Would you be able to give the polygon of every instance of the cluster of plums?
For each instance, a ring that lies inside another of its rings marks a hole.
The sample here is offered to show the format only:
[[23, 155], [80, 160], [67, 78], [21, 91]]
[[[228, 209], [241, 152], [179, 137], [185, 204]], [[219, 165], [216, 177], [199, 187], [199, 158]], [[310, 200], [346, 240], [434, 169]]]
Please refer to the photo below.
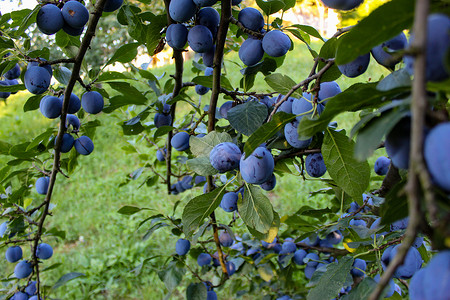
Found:
[[[12, 68], [3, 74], [4, 80], [0, 80], [0, 86], [11, 86], [19, 84], [18, 80], [16, 80], [20, 77], [21, 71], [19, 64], [16, 63], [13, 68]], [[0, 92], [0, 98], [4, 99], [6, 100], [11, 94], [11, 92]], [[8, 54], [4, 56], [8, 56], [10, 54]]]
[[[15, 273], [16, 278], [21, 279], [26, 278], [31, 275], [33, 270], [33, 266], [31, 262], [26, 260], [21, 260], [16, 266], [14, 270], [14, 275]], [[21, 246], [10, 246], [6, 251], [5, 255], [6, 259], [9, 263], [13, 263], [17, 262], [23, 258], [23, 252]], [[42, 243], [37, 246], [36, 252], [36, 257], [40, 259], [46, 260], [50, 258], [53, 254], [53, 250], [50, 244]]]

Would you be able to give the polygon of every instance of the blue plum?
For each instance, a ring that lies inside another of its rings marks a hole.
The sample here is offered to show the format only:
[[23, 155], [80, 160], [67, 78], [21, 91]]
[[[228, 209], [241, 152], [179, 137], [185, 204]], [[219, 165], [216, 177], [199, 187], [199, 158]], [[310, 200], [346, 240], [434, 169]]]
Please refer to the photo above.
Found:
[[219, 111], [221, 116], [226, 119], [227, 118], [227, 114], [229, 110], [233, 107], [233, 101], [228, 101], [226, 102], [220, 106]]
[[217, 3], [218, 0], [193, 0], [195, 4], [199, 7], [205, 7], [212, 6]]
[[295, 251], [293, 258], [294, 263], [296, 263], [298, 265], [304, 265], [303, 259], [306, 257], [307, 253], [306, 251], [302, 249], [299, 249]]
[[192, 50], [198, 53], [203, 53], [208, 51], [212, 49], [213, 47], [213, 36], [211, 32], [206, 26], [201, 25], [197, 25], [195, 26], [189, 30], [188, 35], [188, 43]]
[[123, 2], [123, 0], [106, 0], [106, 2], [103, 9], [104, 12], [112, 12], [118, 9], [122, 6]]
[[170, 25], [169, 25], [166, 31], [166, 40], [168, 45], [174, 49], [178, 50], [182, 50], [184, 49], [187, 42], [188, 30], [185, 25], [181, 24], [172, 24]]
[[11, 263], [14, 263], [18, 261], [23, 258], [23, 253], [21, 247], [19, 246], [12, 246], [8, 248], [5, 253], [6, 260]]
[[60, 98], [53, 96], [47, 96], [49, 95], [45, 96], [41, 99], [39, 108], [42, 114], [46, 117], [50, 119], [54, 119], [60, 116], [61, 114], [63, 102]]
[[195, 88], [195, 92], [199, 95], [205, 95], [210, 89], [210, 88], [200, 85], [196, 85]]
[[308, 175], [312, 177], [319, 177], [323, 176], [326, 172], [327, 170], [321, 153], [314, 153], [308, 155], [305, 160], [305, 168]]
[[305, 276], [307, 279], [311, 279], [316, 269], [316, 267], [310, 266], [307, 265], [304, 270]]
[[352, 226], [356, 226], [367, 227], [367, 223], [363, 220], [359, 219], [352, 219], [351, 221], [350, 219], [349, 225]]
[[326, 240], [330, 243], [336, 245], [334, 244], [339, 244], [343, 239], [343, 235], [340, 230], [337, 230], [330, 233], [326, 236]]
[[[411, 278], [414, 274], [416, 272], [421, 268], [422, 264], [422, 258], [418, 250], [414, 247], [410, 247], [404, 260], [403, 264], [398, 267], [394, 273], [394, 277], [402, 279], [407, 279]], [[389, 254], [390, 258], [391, 262], [397, 253], [398, 249], [401, 245], [396, 245]]]
[[297, 249], [296, 244], [294, 242], [290, 241], [285, 241], [282, 245], [282, 249], [280, 253], [281, 254], [287, 254], [294, 253]]
[[[389, 285], [385, 288], [384, 293], [384, 298], [389, 298], [394, 294], [395, 290], [395, 284], [393, 280], [391, 280], [393, 279], [389, 280]], [[375, 282], [377, 282], [378, 283], [380, 279], [380, 274], [377, 274], [374, 278]]]
[[391, 162], [390, 159], [384, 156], [380, 156], [376, 161], [374, 166], [374, 170], [377, 175], [386, 175], [389, 169], [390, 163]]
[[181, 23], [186, 22], [194, 16], [197, 8], [195, 3], [191, 0], [172, 0], [171, 2], [170, 0], [169, 10], [169, 14], [172, 19], [176, 21]]
[[206, 177], [198, 175], [198, 176], [195, 177], [194, 182], [195, 185], [202, 184], [200, 183], [206, 182]]
[[14, 67], [9, 70], [3, 75], [6, 79], [10, 80], [19, 78], [21, 71], [21, 70], [18, 64], [16, 63]]
[[231, 236], [228, 232], [222, 232], [219, 236], [219, 240], [222, 246], [225, 247], [229, 247], [233, 244], [233, 240]]
[[271, 178], [265, 182], [260, 185], [262, 189], [264, 189], [266, 191], [270, 191], [274, 189], [276, 185], [276, 178], [275, 174], [272, 174]]
[[158, 113], [156, 113], [154, 117], [154, 123], [157, 129], [158, 128], [162, 126], [170, 126], [172, 122], [172, 118], [170, 114]]
[[286, 140], [292, 147], [300, 149], [304, 149], [308, 147], [311, 144], [312, 138], [305, 140], [299, 140], [298, 131], [298, 121], [294, 121], [286, 124], [284, 128], [284, 133]]
[[450, 283], [450, 250], [447, 249], [436, 254], [430, 261], [426, 267], [424, 276], [423, 281], [424, 293], [427, 300], [448, 300], [450, 297], [449, 291]]
[[289, 37], [284, 33], [278, 30], [271, 30], [265, 34], [262, 43], [262, 47], [265, 53], [270, 56], [275, 57], [281, 57], [287, 53], [291, 46], [291, 41]]
[[25, 293], [18, 291], [20, 292], [16, 292], [11, 299], [14, 300], [28, 300], [28, 295]]
[[366, 269], [366, 261], [361, 259], [356, 258], [353, 263], [353, 267], [355, 267], [351, 269], [351, 274], [356, 277], [360, 277], [364, 276], [365, 273], [364, 272]]
[[326, 99], [333, 97], [340, 93], [341, 93], [341, 89], [339, 85], [334, 81], [330, 81], [332, 82], [324, 82], [320, 83], [320, 89], [318, 93], [318, 97], [321, 102], [321, 104], [325, 105], [327, 103]]
[[[74, 114], [79, 111], [79, 110], [81, 107], [81, 102], [78, 96], [73, 93], [71, 93], [69, 100], [69, 104], [67, 113], [70, 114]], [[61, 95], [59, 99], [64, 100], [64, 95]]]
[[246, 65], [248, 66], [252, 66], [260, 62], [264, 55], [264, 51], [262, 45], [262, 41], [257, 39], [251, 39], [249, 38], [243, 42], [239, 50], [239, 57], [242, 62]]
[[447, 150], [450, 146], [450, 122], [446, 122], [438, 125], [431, 129], [425, 140], [424, 147], [424, 157], [430, 174], [434, 183], [445, 191], [450, 192], [450, 156]]
[[78, 153], [82, 155], [88, 155], [92, 153], [94, 149], [94, 145], [92, 141], [89, 137], [85, 136], [81, 136], [75, 140], [74, 145], [75, 148]]
[[4, 235], [7, 229], [7, 224], [8, 224], [6, 221], [0, 224], [0, 237], [1, 239]]
[[158, 149], [156, 153], [156, 157], [158, 161], [165, 161], [165, 157], [167, 150], [166, 152], [166, 148], [162, 149]]
[[328, 7], [331, 8], [341, 10], [350, 10], [355, 8], [361, 4], [364, 0], [322, 0], [323, 4]]
[[69, 25], [66, 23], [64, 23], [63, 28], [62, 28], [64, 32], [65, 32], [69, 35], [74, 36], [80, 36], [83, 32], [84, 31], [84, 27], [78, 28], [74, 28]]
[[171, 144], [176, 150], [181, 151], [187, 150], [189, 147], [189, 139], [190, 137], [188, 133], [186, 132], [179, 132], [173, 136], [171, 140]]
[[257, 32], [261, 31], [264, 25], [264, 20], [263, 16], [257, 9], [250, 7], [246, 7], [239, 12], [238, 16], [238, 20], [244, 27]]
[[409, 217], [407, 217], [396, 221], [391, 224], [391, 231], [403, 230], [407, 228], [409, 221]]
[[309, 259], [309, 261], [305, 264], [310, 267], [314, 267], [315, 269], [319, 263], [318, 261], [320, 260], [319, 256], [315, 253], [308, 253], [305, 257], [305, 259]]
[[68, 114], [66, 117], [66, 128], [67, 128], [71, 125], [73, 129], [73, 130], [78, 131], [81, 125], [79, 118], [75, 115], [71, 114]]
[[412, 247], [418, 248], [421, 247], [424, 242], [424, 238], [422, 237], [416, 237], [415, 241], [413, 242]]
[[215, 291], [211, 290], [209, 291], [207, 291], [207, 296], [206, 300], [217, 300], [217, 295]]
[[228, 275], [228, 276], [232, 276], [236, 271], [236, 268], [234, 263], [229, 261], [230, 262], [226, 262], [226, 268]]
[[60, 9], [56, 5], [52, 4], [47, 4], [39, 9], [38, 13], [36, 17], [36, 24], [38, 28], [41, 32], [45, 34], [50, 35], [54, 34], [60, 30], [61, 30], [64, 24], [64, 19]]
[[[74, 140], [73, 136], [68, 133], [64, 133], [62, 142], [60, 151], [63, 153], [68, 153], [72, 148], [74, 144]], [[56, 137], [55, 139], [55, 145], [56, 143]]]
[[[293, 102], [298, 99], [291, 97], [290, 97], [280, 105], [277, 111], [282, 111], [286, 113], [293, 113], [292, 109], [293, 103]], [[277, 99], [276, 101], [277, 103], [283, 99], [284, 97], [285, 96], [280, 94]]]
[[24, 81], [25, 86], [30, 93], [35, 94], [42, 94], [47, 90], [50, 85], [52, 75], [48, 71], [45, 67], [34, 66], [29, 68], [25, 71]]
[[197, 258], [197, 262], [200, 267], [207, 265], [210, 265], [212, 260], [211, 255], [207, 253], [201, 253]]
[[50, 180], [50, 177], [44, 176], [46, 177], [41, 177], [37, 179], [35, 185], [37, 193], [44, 195], [48, 194], [47, 193], [48, 188]]
[[[427, 267], [422, 269], [421, 269], [415, 273], [411, 279], [409, 286], [409, 294], [410, 300], [426, 300], [425, 291], [426, 290], [431, 288], [432, 290], [435, 285], [433, 282], [431, 286], [426, 287], [424, 284], [425, 275], [428, 269]], [[438, 278], [433, 276], [435, 280]], [[438, 299], [434, 297], [430, 299]], [[446, 298], [441, 298], [444, 299]]]
[[407, 45], [407, 40], [405, 35], [402, 31], [400, 34], [393, 38], [371, 49], [372, 55], [378, 63], [388, 68], [394, 68], [396, 64], [401, 61], [401, 57], [396, 58], [395, 56], [384, 50], [385, 47], [389, 51], [396, 51], [404, 49]]
[[[7, 98], [12, 94], [9, 92], [0, 92], [0, 98], [6, 99]], [[9, 84], [9, 83], [5, 81], [1, 81], [0, 79], [0, 86], [8, 86]]]
[[220, 20], [220, 15], [217, 11], [217, 10], [211, 7], [206, 7], [199, 10], [196, 17], [197, 23], [200, 25], [206, 26], [211, 32], [214, 36], [216, 35]]
[[204, 65], [208, 67], [213, 67], [213, 63], [215, 51], [215, 45], [213, 45], [213, 47], [209, 50], [203, 53], [202, 52], [202, 57]]
[[215, 146], [211, 151], [209, 156], [211, 165], [221, 173], [224, 173], [231, 170], [238, 168], [240, 159], [242, 154], [238, 146], [230, 142], [224, 142]]
[[94, 114], [101, 112], [104, 106], [104, 102], [103, 97], [99, 92], [95, 91], [90, 91], [88, 92], [87, 92], [82, 95], [81, 104], [83, 108], [87, 113]]
[[204, 72], [205, 76], [212, 76], [213, 74], [214, 69], [211, 67], [207, 67]]
[[364, 73], [367, 69], [370, 61], [370, 55], [368, 52], [367, 54], [359, 56], [354, 60], [346, 64], [342, 65], [338, 65], [338, 67], [341, 73], [346, 76], [352, 78], [357, 77]]
[[53, 254], [53, 249], [50, 245], [45, 243], [40, 243], [42, 244], [39, 244], [36, 250], [36, 255], [38, 258], [46, 260], [47, 259], [51, 258]]
[[238, 194], [234, 192], [229, 192], [225, 193], [221, 201], [220, 207], [226, 212], [232, 212], [236, 210], [237, 208]]
[[31, 281], [25, 289], [25, 292], [30, 296], [35, 295], [37, 291], [36, 285], [36, 281]]
[[[41, 67], [46, 69], [50, 75], [51, 76], [53, 75], [53, 71], [51, 65], [45, 64], [47, 65], [43, 65], [39, 67]], [[29, 62], [27, 66], [27, 69], [31, 69], [29, 68], [34, 67], [39, 66], [39, 63], [39, 62], [33, 61], [31, 62]], [[39, 58], [41, 59], [39, 60], [44, 62], [47, 60], [43, 58]]]
[[81, 3], [77, 1], [71, 0], [66, 2], [61, 10], [61, 12], [65, 22], [66, 23], [73, 28], [82, 28], [88, 22], [89, 18], [89, 12], [85, 6]]
[[178, 239], [176, 243], [176, 253], [181, 256], [183, 256], [187, 254], [189, 252], [190, 248], [191, 245], [189, 240], [185, 239]]
[[398, 122], [391, 130], [386, 136], [385, 145], [386, 151], [391, 160], [393, 165], [398, 168], [403, 169], [408, 169], [409, 165], [410, 139], [411, 121], [411, 117], [405, 117]]
[[269, 180], [272, 175], [274, 168], [274, 160], [271, 152], [264, 147], [257, 147], [253, 153], [246, 158], [244, 158], [245, 154], [241, 156], [239, 168], [243, 179], [248, 183], [255, 184], [261, 184]]
[[16, 277], [17, 278], [22, 279], [27, 277], [31, 274], [33, 270], [32, 265], [31, 263], [25, 260], [21, 261], [16, 265], [14, 270], [14, 274]]
[[296, 119], [299, 123], [301, 119], [305, 116], [316, 116], [321, 114], [324, 108], [325, 107], [321, 104], [313, 105], [313, 103], [311, 100], [311, 94], [307, 93], [303, 93], [303, 97], [299, 99], [295, 99], [292, 104], [292, 113], [298, 115]]

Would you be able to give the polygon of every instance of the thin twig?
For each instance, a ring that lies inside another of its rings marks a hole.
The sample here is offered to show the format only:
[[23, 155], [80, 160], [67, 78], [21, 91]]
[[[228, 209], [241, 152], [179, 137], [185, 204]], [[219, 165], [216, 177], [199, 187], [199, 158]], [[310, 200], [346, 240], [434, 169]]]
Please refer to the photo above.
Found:
[[228, 22], [238, 26], [244, 33], [251, 35], [259, 39], [261, 39], [265, 36], [261, 32], [257, 32], [244, 27], [244, 25], [236, 19], [233, 17], [231, 15]]

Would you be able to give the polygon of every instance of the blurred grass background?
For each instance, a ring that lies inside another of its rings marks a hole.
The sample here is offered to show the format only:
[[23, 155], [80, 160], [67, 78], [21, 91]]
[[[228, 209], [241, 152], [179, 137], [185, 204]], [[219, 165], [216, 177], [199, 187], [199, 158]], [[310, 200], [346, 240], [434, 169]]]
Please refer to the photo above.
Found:
[[[202, 188], [196, 188], [176, 196], [168, 196], [164, 185], [159, 184], [149, 188], [145, 186], [138, 188], [141, 180], [119, 187], [129, 174], [146, 163], [134, 155], [126, 155], [122, 148], [130, 138], [123, 135], [119, 123], [127, 118], [125, 110], [120, 110], [108, 115], [104, 113], [86, 117], [83, 121], [98, 119], [102, 125], [98, 128], [94, 139], [95, 149], [91, 155], [79, 158], [79, 166], [69, 179], [58, 176], [52, 203], [56, 204], [52, 217], [48, 218], [47, 228], [55, 227], [66, 232], [66, 240], [62, 241], [54, 238], [43, 239], [54, 247], [54, 256], [43, 264], [44, 268], [56, 263], [62, 263], [60, 267], [43, 273], [44, 283], [51, 285], [64, 274], [70, 272], [80, 272], [88, 275], [70, 282], [56, 290], [53, 295], [61, 299], [162, 299], [168, 292], [155, 273], [164, 261], [163, 257], [155, 259], [156, 270], [148, 263], [137, 277], [132, 270], [147, 258], [156, 255], [168, 255], [174, 252], [177, 237], [165, 228], [159, 230], [146, 240], [141, 239], [150, 223], [136, 230], [139, 222], [154, 213], [171, 214], [175, 201], [182, 200], [175, 214], [180, 218], [183, 205], [193, 196], [200, 194]], [[38, 110], [24, 113], [23, 106], [29, 95], [26, 91], [9, 97], [6, 104], [0, 103], [0, 140], [13, 144], [31, 140], [50, 126], [57, 127], [58, 121], [45, 119]], [[292, 176], [277, 177], [278, 185], [268, 195], [280, 216], [292, 214], [305, 204], [315, 207], [326, 207], [329, 199], [323, 196], [308, 197], [310, 192], [325, 187], [319, 181], [309, 180], [305, 183], [300, 177]], [[313, 64], [311, 56], [303, 44], [296, 43], [294, 51], [289, 52], [283, 66], [276, 71], [285, 74], [298, 82], [307, 77]], [[367, 72], [358, 78], [352, 79], [342, 77], [337, 81], [343, 90], [355, 82], [375, 81], [389, 73], [372, 61]], [[239, 86], [240, 74], [234, 63], [240, 63], [236, 53], [226, 57], [227, 76], [235, 87]], [[129, 217], [118, 214], [117, 210], [124, 205], [133, 205], [152, 208], [155, 212], [144, 212]], [[350, 129], [359, 117], [353, 114], [345, 114], [336, 119], [340, 128]], [[170, 299], [183, 299], [186, 287], [193, 277], [188, 274]], [[270, 87], [264, 82], [262, 74], [258, 74], [253, 90], [260, 92], [268, 91]], [[166, 73], [163, 83], [174, 70], [173, 64], [159, 69], [150, 69], [157, 76]], [[189, 81], [197, 75], [192, 73], [192, 60], [186, 62], [184, 80]], [[220, 299], [233, 299], [228, 284], [217, 292]], [[228, 223], [231, 217], [218, 209], [218, 222]], [[6, 272], [12, 272], [13, 266], [0, 259], [0, 267]], [[2, 166], [12, 157], [0, 156], [0, 162]], [[370, 161], [372, 167], [375, 159], [384, 152], [380, 149]], [[182, 115], [188, 107], [180, 105], [178, 115]], [[43, 197], [32, 190], [31, 198], [36, 199]], [[153, 158], [154, 150], [141, 149]], [[194, 99], [198, 97], [191, 88], [188, 94]], [[209, 100], [209, 93], [203, 97], [204, 104]], [[28, 256], [30, 249], [25, 249], [24, 257]], [[191, 257], [190, 263], [196, 267], [196, 263]], [[321, 45], [315, 42], [314, 46], [317, 50]], [[146, 121], [153, 119], [152, 114]]]

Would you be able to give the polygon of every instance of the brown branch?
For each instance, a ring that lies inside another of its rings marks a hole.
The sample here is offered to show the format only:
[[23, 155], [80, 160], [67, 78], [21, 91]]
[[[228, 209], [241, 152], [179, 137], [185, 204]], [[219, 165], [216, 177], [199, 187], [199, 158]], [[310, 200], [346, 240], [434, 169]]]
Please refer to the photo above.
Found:
[[77, 59], [73, 58], [65, 59], [60, 59], [49, 61], [45, 61], [39, 58], [32, 58], [28, 56], [25, 56], [25, 59], [30, 62], [38, 62], [40, 66], [49, 65], [59, 64], [64, 63], [75, 63]]
[[369, 300], [377, 300], [397, 268], [402, 264], [407, 253], [416, 238], [419, 227], [421, 223], [421, 216], [420, 199], [421, 197], [420, 174], [424, 169], [420, 169], [423, 165], [423, 130], [425, 123], [425, 116], [427, 104], [425, 71], [426, 69], [426, 48], [427, 26], [427, 16], [429, 9], [429, 2], [426, 0], [416, 1], [415, 14], [413, 30], [415, 37], [411, 46], [418, 50], [415, 57], [414, 72], [414, 77], [412, 89], [412, 125], [411, 136], [410, 165], [408, 182], [406, 188], [408, 194], [409, 206], [409, 222], [406, 230], [404, 242], [399, 246], [397, 253], [386, 269], [375, 289], [370, 296]]
[[207, 114], [208, 116], [208, 112], [203, 112], [199, 119], [195, 122], [194, 126], [192, 127], [190, 131], [190, 135], [194, 135], [195, 131], [195, 130], [202, 121]]
[[244, 25], [236, 19], [234, 17], [230, 16], [229, 19], [229, 23], [231, 23], [237, 26], [245, 33], [253, 36], [259, 39], [261, 39], [265, 36], [261, 32], [257, 32], [244, 27]]
[[316, 153], [320, 153], [321, 151], [321, 149], [305, 149], [285, 154], [274, 157], [274, 161], [276, 162], [283, 159], [295, 157], [305, 155]]
[[342, 28], [339, 28], [337, 31], [332, 37], [333, 38], [339, 37], [341, 35], [349, 31], [354, 27], [356, 26], [354, 25], [346, 27]]

